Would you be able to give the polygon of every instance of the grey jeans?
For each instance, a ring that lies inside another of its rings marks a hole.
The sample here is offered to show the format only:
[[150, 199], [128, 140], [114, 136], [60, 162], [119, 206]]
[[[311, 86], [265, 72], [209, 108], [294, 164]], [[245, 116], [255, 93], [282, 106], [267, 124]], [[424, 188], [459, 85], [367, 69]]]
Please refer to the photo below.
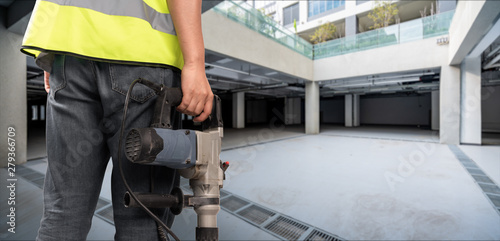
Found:
[[[112, 184], [112, 197], [114, 222], [116, 229], [115, 240], [158, 240], [157, 224], [140, 208], [125, 208], [123, 202], [125, 189], [119, 173], [117, 160], [120, 127], [122, 119], [125, 95], [131, 82], [139, 77], [167, 86], [176, 87], [180, 86], [180, 74], [170, 69], [128, 65], [113, 64], [88, 60], [65, 55], [56, 55], [49, 82], [51, 87], [47, 103], [47, 145], [48, 167], [44, 185], [44, 212], [37, 240], [86, 240], [99, 196], [106, 167], [111, 156], [113, 161]], [[134, 192], [170, 193], [171, 189], [178, 184], [179, 177], [174, 170], [164, 167], [140, 165], [129, 162], [121, 151], [126, 179]], [[127, 116], [125, 135], [132, 128], [150, 126], [156, 96], [153, 91], [138, 83], [133, 90]], [[171, 227], [173, 221], [173, 216], [168, 209], [153, 209], [155, 213]], [[177, 118], [174, 123], [180, 123]]]

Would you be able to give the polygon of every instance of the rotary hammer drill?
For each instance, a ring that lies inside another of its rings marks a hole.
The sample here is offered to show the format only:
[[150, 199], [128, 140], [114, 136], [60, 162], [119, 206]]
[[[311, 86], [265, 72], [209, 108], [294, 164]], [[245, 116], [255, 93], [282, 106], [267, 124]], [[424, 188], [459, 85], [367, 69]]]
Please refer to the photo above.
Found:
[[[223, 186], [224, 172], [230, 166], [228, 162], [222, 163], [220, 159], [221, 145], [221, 139], [223, 135], [223, 125], [221, 111], [221, 102], [218, 96], [214, 96], [212, 112], [208, 119], [201, 123], [201, 131], [182, 129], [176, 130], [172, 129], [171, 114], [180, 103], [182, 98], [182, 91], [178, 88], [169, 88], [157, 85], [144, 79], [135, 80], [155, 90], [158, 95], [154, 109], [154, 114], [150, 128], [137, 128], [130, 130], [125, 140], [125, 154], [128, 160], [134, 163], [165, 166], [171, 168], [178, 169], [181, 176], [188, 179], [194, 195], [184, 195], [180, 188], [174, 188], [171, 194], [134, 193], [130, 190], [125, 194], [124, 202], [127, 207], [160, 208], [169, 208], [176, 215], [180, 214], [184, 207], [193, 207], [197, 215], [196, 240], [218, 240], [217, 215], [220, 209], [220, 190]], [[164, 228], [176, 239], [175, 235], [162, 223]], [[130, 86], [129, 93], [133, 87], [135, 83]]]

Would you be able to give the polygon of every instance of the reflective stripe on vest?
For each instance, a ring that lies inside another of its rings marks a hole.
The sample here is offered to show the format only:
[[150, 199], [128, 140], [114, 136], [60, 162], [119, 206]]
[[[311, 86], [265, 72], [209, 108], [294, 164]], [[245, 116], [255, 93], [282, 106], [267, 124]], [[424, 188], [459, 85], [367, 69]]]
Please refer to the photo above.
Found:
[[72, 54], [97, 59], [151, 65], [168, 65], [182, 69], [183, 63], [182, 55], [169, 10], [165, 0], [129, 0], [125, 1], [95, 0], [80, 1], [76, 0], [45, 0], [37, 1], [25, 35], [23, 40], [22, 51], [36, 57], [41, 51]]

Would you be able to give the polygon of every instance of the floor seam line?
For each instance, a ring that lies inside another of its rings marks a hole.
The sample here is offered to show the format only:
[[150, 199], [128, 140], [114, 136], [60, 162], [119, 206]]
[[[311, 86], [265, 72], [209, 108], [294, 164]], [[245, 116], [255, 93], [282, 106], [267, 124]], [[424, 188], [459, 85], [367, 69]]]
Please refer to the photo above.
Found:
[[439, 142], [438, 141], [422, 140], [401, 139], [389, 138], [374, 137], [364, 136], [356, 136], [346, 135], [334, 134], [320, 133], [320, 135], [329, 136], [344, 137], [351, 138], [368, 139], [385, 140], [398, 141], [417, 142], [432, 143], [439, 144]]
[[303, 134], [301, 135], [295, 136], [278, 139], [261, 142], [257, 143], [253, 143], [241, 146], [231, 147], [226, 148], [222, 148], [221, 151], [228, 151], [243, 148], [248, 147], [265, 144], [276, 142], [293, 139], [305, 136], [307, 136], [307, 134]]

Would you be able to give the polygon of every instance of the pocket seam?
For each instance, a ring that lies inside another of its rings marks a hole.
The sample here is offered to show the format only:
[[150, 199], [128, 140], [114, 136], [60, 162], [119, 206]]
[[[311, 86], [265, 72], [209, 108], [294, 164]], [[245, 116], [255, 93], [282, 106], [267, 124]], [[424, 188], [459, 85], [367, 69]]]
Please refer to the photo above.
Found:
[[65, 66], [66, 64], [65, 55], [63, 55], [61, 56], [62, 60], [62, 67], [61, 65], [62, 72], [61, 70], [62, 83], [58, 86], [56, 86], [53, 90], [53, 97], [55, 98], [57, 92], [62, 89], [66, 87], [67, 83], [66, 78]]
[[[116, 80], [115, 73], [115, 71], [112, 65], [110, 63], [109, 67], [111, 78], [112, 90], [126, 96], [127, 95], [127, 91], [122, 90], [118, 84]], [[145, 103], [147, 100], [156, 95], [154, 91], [152, 90], [151, 89], [151, 93], [140, 98], [132, 93], [130, 94], [130, 98], [140, 103]]]

